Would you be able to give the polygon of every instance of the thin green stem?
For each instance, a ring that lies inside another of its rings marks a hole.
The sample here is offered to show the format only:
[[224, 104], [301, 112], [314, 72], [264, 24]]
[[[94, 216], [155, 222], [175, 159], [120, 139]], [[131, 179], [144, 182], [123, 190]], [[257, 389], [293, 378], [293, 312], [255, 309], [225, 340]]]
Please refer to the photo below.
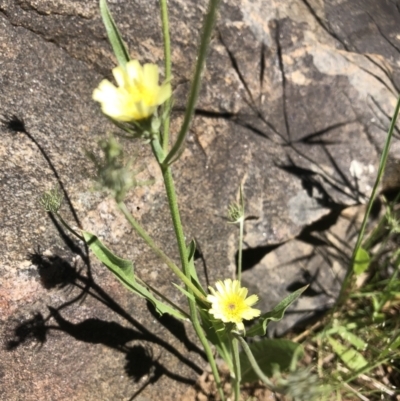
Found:
[[213, 374], [216, 385], [221, 399], [221, 401], [225, 401], [225, 397], [222, 386], [221, 380], [213, 353], [209, 343], [205, 335], [202, 327], [199, 320], [195, 303], [188, 298], [191, 320], [194, 329], [202, 345], [207, 357], [211, 370]]
[[220, 355], [224, 360], [228, 366], [229, 370], [232, 371], [233, 369], [233, 363], [232, 359], [231, 346], [229, 350], [224, 341], [221, 341], [219, 344], [219, 349], [218, 351]]
[[207, 54], [207, 51], [211, 37], [211, 35], [215, 21], [220, 0], [210, 0], [208, 6], [208, 11], [204, 19], [202, 35], [198, 53], [194, 76], [191, 85], [189, 97], [183, 122], [176, 142], [167, 156], [163, 164], [167, 166], [179, 152], [183, 144], [193, 116], [201, 85], [201, 77]]
[[254, 371], [260, 379], [269, 389], [273, 391], [277, 391], [277, 389], [269, 379], [267, 376], [265, 376], [255, 359], [250, 348], [246, 342], [240, 335], [234, 334], [235, 336], [239, 341]]
[[168, 303], [174, 308], [177, 310], [188, 319], [190, 319], [189, 315], [182, 309], [167, 297], [161, 293], [160, 292], [145, 281], [136, 276], [137, 277], [135, 277], [137, 281], [149, 289], [155, 294]]
[[242, 263], [243, 245], [244, 225], [244, 217], [240, 219], [239, 224], [239, 240], [238, 259], [238, 269], [237, 278], [239, 282], [241, 282], [242, 268]]
[[186, 276], [171, 260], [164, 252], [157, 247], [153, 240], [131, 214], [128, 210], [124, 202], [119, 202], [118, 205], [119, 208], [124, 215], [128, 221], [138, 234], [150, 247], [160, 258], [185, 284], [200, 300], [205, 301], [204, 295], [200, 292]]
[[350, 265], [346, 276], [343, 282], [340, 293], [338, 298], [337, 305], [343, 301], [344, 295], [353, 273], [353, 268], [358, 250], [361, 246], [362, 240], [363, 240], [368, 218], [372, 209], [373, 205], [378, 189], [380, 182], [383, 176], [388, 157], [391, 139], [392, 138], [400, 108], [400, 98], [399, 96], [396, 106], [395, 111], [392, 118], [390, 127], [387, 136], [381, 158], [377, 176], [367, 207], [363, 220], [353, 252]]
[[[172, 175], [171, 168], [167, 167], [168, 168], [162, 168], [162, 172], [168, 200], [175, 233], [177, 241], [182, 267], [182, 271], [190, 281], [190, 276], [188, 255], [180, 215], [174, 183]], [[212, 372], [214, 376], [221, 400], [225, 400], [220, 377], [212, 351], [199, 320], [198, 316], [196, 303], [188, 296], [188, 301], [191, 321], [195, 331], [206, 353]], [[192, 293], [192, 287], [187, 286], [188, 293]]]
[[55, 214], [63, 225], [75, 236], [80, 240], [84, 241], [84, 238], [80, 235], [64, 220], [61, 215], [57, 212]]
[[187, 276], [189, 275], [189, 263], [187, 251], [184, 234], [181, 221], [180, 215], [174, 183], [172, 175], [171, 168], [168, 167], [162, 170], [163, 177], [170, 210], [174, 228], [175, 234], [177, 240], [179, 253], [181, 261], [183, 273]]
[[[160, 0], [160, 4], [162, 25], [162, 30], [164, 46], [165, 77], [166, 82], [171, 80], [171, 49], [170, 45], [169, 22], [167, 4], [167, 0]], [[169, 153], [168, 152], [169, 133], [170, 115], [170, 110], [172, 101], [172, 97], [166, 101], [165, 106], [167, 112], [163, 121], [162, 142], [163, 149], [165, 154]]]
[[233, 358], [234, 380], [234, 391], [235, 401], [239, 401], [240, 393], [241, 374], [241, 370], [239, 352], [239, 344], [237, 338], [231, 336], [231, 343]]
[[[392, 292], [391, 290], [394, 283], [398, 282], [398, 273], [399, 273], [398, 269], [394, 269], [392, 274], [388, 282], [385, 287], [382, 291], [382, 296], [379, 303], [378, 308], [379, 312], [380, 312], [386, 303], [388, 301], [393, 297]], [[398, 266], [399, 261], [399, 257], [397, 257], [397, 259], [395, 263], [394, 262], [395, 267], [396, 265]]]

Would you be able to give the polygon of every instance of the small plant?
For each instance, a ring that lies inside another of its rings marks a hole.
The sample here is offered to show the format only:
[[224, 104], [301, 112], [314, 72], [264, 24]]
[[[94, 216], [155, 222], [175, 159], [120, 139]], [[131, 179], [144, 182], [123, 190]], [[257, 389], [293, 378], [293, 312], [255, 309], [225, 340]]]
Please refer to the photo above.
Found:
[[317, 361], [319, 377], [325, 382], [329, 382], [336, 393], [336, 399], [372, 401], [373, 400], [398, 400], [400, 381], [400, 321], [399, 317], [400, 305], [400, 256], [398, 247], [399, 217], [397, 206], [399, 195], [389, 204], [382, 195], [385, 212], [376, 224], [369, 228], [370, 233], [366, 236], [368, 219], [378, 192], [378, 187], [385, 169], [390, 144], [400, 107], [399, 99], [392, 120], [382, 155], [376, 181], [370, 197], [345, 279], [342, 285], [341, 293], [335, 308], [317, 325], [308, 331], [305, 348], [313, 350], [311, 354]]
[[[129, 190], [149, 182], [138, 182], [134, 159], [126, 160], [116, 137], [110, 137], [99, 144], [104, 154], [102, 158], [89, 154], [96, 168], [98, 185], [111, 193], [120, 211], [135, 231], [180, 280], [181, 285], [176, 285], [176, 290], [182, 292], [187, 300], [188, 310], [184, 310], [143, 280], [135, 271], [133, 263], [116, 255], [102, 243], [97, 236], [84, 230], [74, 231], [59, 214], [62, 198], [57, 190], [47, 192], [41, 199], [42, 208], [52, 213], [75, 235], [86, 243], [93, 253], [128, 290], [152, 303], [158, 314], [168, 313], [176, 318], [190, 321], [195, 332], [207, 356], [221, 401], [226, 399], [212, 346], [229, 368], [234, 400], [239, 401], [241, 384], [260, 380], [269, 388], [297, 400], [322, 400], [328, 398], [330, 391], [342, 380], [351, 381], [351, 375], [358, 377], [375, 367], [361, 354], [368, 348], [378, 364], [393, 359], [394, 351], [400, 349], [399, 324], [392, 324], [389, 338], [384, 338], [384, 332], [378, 328], [380, 324], [388, 324], [388, 310], [398, 309], [400, 289], [398, 277], [400, 260], [399, 253], [395, 251], [391, 260], [393, 274], [388, 278], [376, 278], [371, 289], [367, 286], [358, 292], [358, 302], [350, 290], [354, 276], [364, 273], [378, 259], [370, 258], [372, 238], [362, 244], [367, 219], [384, 169], [390, 142], [400, 105], [398, 103], [383, 155], [378, 176], [352, 259], [351, 267], [344, 283], [338, 305], [325, 329], [312, 340], [327, 345], [342, 362], [349, 373], [345, 378], [339, 368], [333, 372], [333, 387], [321, 385], [320, 380], [323, 374], [316, 375], [310, 368], [298, 368], [297, 363], [303, 352], [301, 345], [290, 340], [265, 338], [248, 343], [247, 339], [265, 335], [269, 322], [282, 319], [287, 308], [300, 297], [306, 287], [299, 289], [283, 300], [270, 311], [264, 312], [256, 308], [259, 295], [251, 294], [241, 285], [243, 233], [246, 218], [243, 189], [239, 188], [239, 200], [228, 207], [228, 220], [239, 227], [238, 273], [236, 278], [223, 278], [207, 289], [202, 286], [198, 278], [194, 262], [196, 243], [185, 239], [171, 167], [180, 157], [193, 115], [201, 84], [201, 77], [220, 0], [210, 0], [204, 20], [200, 43], [183, 122], [173, 142], [169, 136], [173, 88], [167, 0], [160, 0], [164, 46], [165, 78], [160, 84], [158, 65], [132, 60], [105, 1], [100, 0], [100, 12], [118, 65], [112, 70], [116, 85], [104, 79], [93, 92], [93, 99], [100, 104], [103, 114], [119, 128], [119, 135], [131, 141], [141, 141], [149, 146], [162, 174], [180, 259], [179, 266], [157, 246], [153, 239], [131, 213], [124, 201]], [[399, 232], [398, 217], [389, 208], [385, 220], [391, 234]], [[368, 314], [363, 310], [336, 315], [350, 298], [357, 308], [368, 303]], [[380, 342], [373, 348], [370, 333], [375, 333]], [[361, 335], [361, 328], [370, 328]]]
[[[230, 223], [239, 225], [239, 265], [237, 279], [225, 278], [208, 289], [202, 287], [197, 275], [194, 263], [195, 241], [186, 243], [172, 173], [172, 165], [180, 156], [194, 111], [200, 87], [202, 70], [204, 66], [208, 47], [219, 4], [219, 0], [210, 0], [204, 22], [197, 60], [183, 122], [174, 142], [170, 144], [169, 127], [172, 102], [172, 88], [170, 44], [168, 21], [167, 0], [160, 0], [164, 43], [165, 71], [164, 81], [160, 84], [158, 65], [132, 60], [107, 6], [106, 0], [100, 0], [100, 10], [110, 42], [119, 65], [112, 70], [116, 85], [104, 79], [93, 92], [93, 99], [100, 103], [102, 113], [119, 128], [122, 136], [132, 141], [140, 140], [149, 145], [162, 173], [180, 257], [180, 266], [176, 265], [156, 244], [127, 208], [124, 199], [128, 191], [146, 183], [138, 182], [135, 177], [134, 160], [124, 161], [123, 150], [114, 136], [100, 142], [100, 146], [104, 154], [103, 158], [88, 154], [96, 167], [98, 185], [108, 190], [114, 198], [119, 209], [136, 232], [181, 281], [182, 286], [176, 286], [187, 298], [189, 312], [184, 310], [141, 279], [134, 269], [133, 263], [116, 255], [102, 243], [97, 236], [84, 230], [76, 232], [64, 221], [59, 213], [62, 200], [56, 190], [43, 195], [41, 202], [46, 211], [54, 213], [74, 235], [84, 240], [94, 254], [129, 290], [151, 302], [159, 314], [167, 313], [178, 319], [189, 320], [207, 356], [221, 400], [226, 399], [212, 349], [212, 345], [230, 369], [234, 399], [238, 401], [240, 397], [241, 382], [261, 379], [266, 385], [284, 393], [290, 386], [286, 380], [274, 385], [265, 372], [272, 372], [272, 365], [282, 370], [288, 368], [295, 353], [301, 353], [301, 346], [286, 340], [262, 340], [248, 345], [244, 338], [265, 335], [268, 322], [282, 319], [285, 311], [301, 294], [306, 288], [299, 289], [281, 302], [271, 311], [264, 313], [253, 307], [258, 302], [258, 296], [254, 294], [248, 296], [248, 290], [241, 285], [242, 246], [245, 217], [243, 192], [240, 187], [240, 201], [229, 206], [228, 212]], [[258, 320], [247, 330], [243, 321], [251, 322]], [[257, 355], [252, 351], [257, 347]]]

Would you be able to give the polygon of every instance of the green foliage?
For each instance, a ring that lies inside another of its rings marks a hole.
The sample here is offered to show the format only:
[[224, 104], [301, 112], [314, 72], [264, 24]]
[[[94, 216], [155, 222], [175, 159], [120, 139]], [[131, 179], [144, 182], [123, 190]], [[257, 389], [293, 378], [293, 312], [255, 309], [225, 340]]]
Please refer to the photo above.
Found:
[[87, 152], [87, 155], [94, 164], [96, 169], [96, 180], [99, 188], [109, 190], [117, 202], [123, 201], [128, 191], [134, 187], [153, 183], [150, 180], [141, 182], [137, 181], [136, 176], [140, 171], [135, 171], [132, 167], [135, 159], [125, 160], [122, 146], [119, 144], [115, 138], [111, 136], [106, 140], [100, 140], [99, 145], [103, 152], [104, 156], [101, 158], [95, 156], [94, 153]]
[[344, 363], [345, 365], [353, 371], [357, 371], [362, 369], [366, 367], [368, 363], [361, 353], [357, 351], [354, 347], [344, 345], [340, 342], [329, 336], [328, 335], [328, 340], [333, 350], [337, 355]]
[[133, 263], [130, 261], [119, 257], [114, 254], [99, 240], [97, 236], [85, 231], [82, 232], [82, 233], [86, 243], [96, 256], [117, 278], [124, 286], [134, 293], [146, 299], [152, 303], [156, 309], [158, 313], [162, 314], [167, 313], [179, 319], [186, 319], [186, 316], [181, 313], [181, 312], [170, 306], [165, 304], [157, 299], [155, 297], [147, 288], [138, 283], [135, 277]]
[[194, 257], [196, 249], [196, 244], [194, 240], [192, 240], [189, 244], [188, 249], [187, 247], [188, 257], [188, 272], [194, 285], [198, 288], [201, 293], [205, 296], [207, 295], [206, 291], [203, 288], [200, 283], [195, 266], [194, 261]]
[[57, 213], [58, 213], [63, 201], [63, 193], [57, 188], [55, 188], [43, 193], [39, 200], [39, 202], [42, 207], [46, 212]]
[[[281, 372], [285, 371], [289, 369], [294, 355], [298, 353], [301, 345], [285, 339], [264, 339], [250, 344], [250, 348], [260, 368], [267, 377], [272, 377], [274, 373], [277, 369]], [[241, 351], [240, 356], [242, 376], [242, 382], [253, 382], [259, 379], [245, 353]]]
[[[342, 326], [341, 326], [336, 329], [338, 335], [345, 341], [349, 343], [358, 350], [364, 350], [367, 348], [368, 344], [362, 339], [344, 327]], [[330, 333], [331, 335], [331, 330]]]
[[229, 205], [227, 214], [229, 223], [235, 224], [239, 223], [245, 219], [245, 206], [244, 201], [243, 190], [242, 186], [240, 186], [239, 191], [239, 202], [234, 202]]
[[110, 12], [107, 4], [106, 0], [100, 0], [100, 11], [107, 34], [114, 53], [117, 59], [119, 65], [124, 66], [130, 59], [128, 50], [121, 36]]
[[370, 262], [370, 257], [368, 253], [364, 248], [360, 247], [361, 248], [358, 248], [354, 259], [353, 270], [356, 275], [359, 275], [363, 273], [368, 269]]
[[347, 275], [342, 285], [341, 293], [339, 297], [339, 302], [341, 302], [348, 286], [354, 270], [356, 260], [363, 260], [362, 255], [358, 254], [361, 247], [367, 225], [368, 219], [371, 213], [374, 202], [377, 195], [379, 186], [383, 176], [388, 158], [391, 141], [396, 128], [396, 123], [400, 108], [400, 96], [399, 96], [391, 122], [389, 130], [386, 138], [381, 157], [377, 175], [367, 207], [358, 235], [356, 244], [353, 252], [351, 265]]
[[273, 310], [264, 314], [260, 316], [258, 323], [251, 327], [246, 333], [246, 337], [262, 336], [265, 335], [267, 327], [269, 321], [278, 321], [282, 319], [287, 308], [300, 297], [300, 296], [308, 287], [308, 285], [297, 290], [288, 296], [276, 305]]
[[227, 364], [232, 370], [232, 356], [230, 346], [231, 341], [227, 333], [232, 329], [233, 325], [231, 324], [225, 325], [222, 321], [214, 319], [208, 312], [206, 309], [199, 307], [199, 312], [202, 324], [203, 329], [209, 342], [215, 346], [218, 352], [218, 353]]

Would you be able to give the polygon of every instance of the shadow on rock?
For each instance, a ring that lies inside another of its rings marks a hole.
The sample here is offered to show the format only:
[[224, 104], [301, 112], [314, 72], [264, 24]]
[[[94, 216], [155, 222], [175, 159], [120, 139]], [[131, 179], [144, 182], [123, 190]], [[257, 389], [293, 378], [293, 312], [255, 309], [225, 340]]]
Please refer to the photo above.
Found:
[[[187, 384], [194, 384], [193, 380], [176, 374], [168, 370], [158, 361], [159, 357], [155, 359], [150, 348], [139, 345], [127, 345], [131, 342], [138, 340], [157, 345], [198, 374], [202, 374], [202, 369], [165, 340], [157, 336], [136, 320], [93, 280], [88, 248], [86, 244], [82, 245], [70, 236], [52, 213], [47, 214], [57, 230], [68, 251], [67, 255], [62, 251], [64, 257], [57, 255], [44, 255], [38, 246], [33, 254], [28, 255], [28, 260], [37, 267], [41, 283], [46, 290], [58, 290], [66, 288], [71, 291], [78, 289], [79, 293], [58, 307], [48, 306], [49, 314], [45, 316], [39, 312], [35, 312], [32, 318], [22, 321], [14, 321], [9, 328], [5, 350], [12, 351], [18, 347], [33, 342], [42, 345], [48, 340], [50, 331], [64, 332], [78, 341], [94, 344], [102, 344], [126, 355], [126, 361], [125, 372], [136, 382], [147, 375], [148, 379], [131, 398], [132, 401], [149, 383], [154, 383], [163, 375], [167, 376], [174, 380]], [[66, 319], [61, 312], [77, 302], [83, 302], [88, 296], [98, 301], [124, 319], [131, 327], [125, 327], [114, 321], [106, 321], [95, 318], [90, 318], [77, 323], [73, 323]], [[22, 118], [14, 115], [4, 116], [0, 121], [11, 133], [23, 133], [36, 145], [52, 171], [77, 225], [81, 227], [77, 214], [73, 207], [62, 181], [54, 165], [44, 149], [28, 131]], [[204, 353], [188, 339], [183, 324], [171, 317], [159, 317], [150, 305], [150, 312], [175, 336], [184, 344], [188, 351], [193, 351], [204, 357]], [[78, 263], [83, 266], [78, 269]]]
[[135, 382], [138, 382], [147, 375], [147, 378], [138, 391], [129, 399], [132, 400], [140, 394], [147, 386], [156, 382], [164, 375], [176, 381], [190, 385], [194, 385], [196, 381], [178, 375], [171, 372], [158, 362], [159, 356], [155, 358], [151, 349], [140, 345], [136, 345], [128, 349], [126, 356], [125, 372], [129, 377], [133, 378]]
[[[132, 399], [138, 395], [146, 386], [158, 380], [161, 376], [165, 375], [177, 381], [187, 384], [194, 384], [193, 380], [176, 374], [166, 369], [158, 360], [153, 358], [151, 349], [138, 345], [127, 345], [133, 341], [144, 341], [158, 345], [163, 349], [174, 356], [193, 370], [198, 374], [202, 374], [202, 369], [189, 359], [183, 355], [166, 341], [152, 333], [134, 319], [99, 286], [66, 260], [58, 256], [45, 256], [38, 252], [30, 255], [30, 259], [37, 267], [43, 286], [48, 289], [72, 287], [81, 289], [80, 294], [57, 308], [48, 306], [49, 314], [45, 317], [40, 313], [35, 313], [32, 318], [21, 322], [14, 322], [14, 326], [5, 347], [6, 350], [11, 351], [24, 344], [29, 344], [33, 342], [43, 345], [49, 339], [49, 333], [53, 331], [60, 331], [67, 334], [78, 341], [94, 344], [102, 344], [126, 355], [126, 361], [125, 372], [136, 382], [148, 374], [147, 382], [137, 391]], [[61, 310], [82, 299], [88, 295], [96, 299], [125, 319], [134, 328], [125, 327], [114, 321], [106, 321], [95, 318], [90, 318], [77, 323], [72, 323], [61, 314]], [[151, 305], [147, 306], [155, 318], [185, 345], [188, 351], [193, 351], [204, 357], [204, 353], [194, 344], [188, 338], [184, 327], [181, 322], [169, 316], [159, 317]]]
[[207, 360], [205, 352], [201, 349], [188, 338], [185, 328], [182, 322], [171, 316], [167, 314], [159, 315], [156, 311], [151, 303], [147, 301], [147, 306], [149, 311], [156, 320], [163, 326], [172, 334], [181, 341], [189, 352], [195, 352], [202, 357], [205, 361]]

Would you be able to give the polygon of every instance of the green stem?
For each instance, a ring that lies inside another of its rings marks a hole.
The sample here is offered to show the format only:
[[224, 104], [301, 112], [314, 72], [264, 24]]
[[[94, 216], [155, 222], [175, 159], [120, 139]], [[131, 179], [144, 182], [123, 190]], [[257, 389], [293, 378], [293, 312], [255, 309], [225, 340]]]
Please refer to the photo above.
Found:
[[189, 320], [190, 319], [189, 315], [178, 306], [172, 301], [167, 297], [161, 293], [160, 292], [145, 281], [136, 276], [135, 275], [136, 280], [140, 283], [146, 287], [155, 294], [168, 303], [174, 308], [177, 310]]
[[190, 311], [191, 321], [193, 325], [195, 331], [202, 345], [205, 352], [213, 374], [214, 378], [221, 400], [221, 401], [225, 401], [225, 396], [223, 390], [221, 381], [213, 353], [209, 343], [205, 335], [202, 327], [198, 318], [196, 307], [195, 303], [192, 300], [188, 299]]
[[224, 341], [222, 341], [219, 343], [219, 347], [220, 349], [218, 351], [220, 355], [226, 363], [227, 364], [230, 371], [233, 371], [232, 351], [231, 346], [229, 350]]
[[254, 371], [262, 382], [271, 390], [273, 391], [277, 391], [277, 389], [269, 379], [267, 376], [265, 376], [255, 359], [250, 348], [246, 342], [240, 335], [234, 334], [235, 336], [239, 341], [252, 367]]
[[165, 187], [174, 228], [175, 234], [177, 240], [179, 253], [181, 261], [183, 273], [187, 276], [189, 276], [189, 263], [184, 234], [181, 221], [180, 214], [177, 202], [177, 198], [173, 179], [171, 170], [170, 166], [165, 169], [162, 169], [162, 171]]
[[[182, 266], [182, 271], [190, 281], [190, 276], [189, 263], [186, 245], [180, 215], [174, 183], [170, 166], [165, 168], [161, 167], [167, 196], [177, 242]], [[226, 400], [225, 399], [219, 374], [213, 354], [210, 346], [202, 328], [198, 316], [196, 303], [188, 297], [188, 301], [191, 321], [195, 331], [205, 351], [222, 401]], [[188, 293], [192, 293], [192, 287], [187, 286]]]
[[183, 122], [176, 142], [167, 156], [163, 164], [167, 166], [179, 152], [183, 144], [193, 116], [200, 89], [202, 71], [204, 66], [211, 35], [215, 21], [220, 0], [210, 0], [208, 6], [208, 11], [203, 23], [203, 30], [199, 49], [195, 71], [191, 85], [189, 97]]
[[237, 279], [240, 283], [241, 282], [242, 268], [242, 260], [243, 246], [244, 226], [244, 217], [240, 219], [239, 226], [239, 241], [238, 260], [238, 270]]
[[59, 219], [62, 224], [74, 235], [80, 240], [84, 241], [84, 238], [80, 235], [64, 220], [61, 215], [58, 212], [54, 214], [59, 218]]
[[[160, 0], [160, 4], [162, 25], [162, 30], [164, 46], [165, 77], [166, 82], [171, 80], [171, 52], [170, 43], [169, 24], [167, 4], [167, 0]], [[164, 106], [168, 111], [165, 116], [163, 123], [162, 140], [162, 144], [165, 154], [169, 153], [168, 152], [169, 131], [170, 117], [170, 110], [172, 101], [172, 97], [166, 101], [165, 106]]]
[[204, 296], [193, 284], [186, 276], [171, 260], [163, 251], [159, 249], [152, 239], [142, 227], [134, 218], [128, 210], [124, 202], [119, 202], [118, 205], [119, 208], [126, 218], [131, 225], [139, 235], [150, 247], [163, 261], [185, 284], [199, 299], [205, 302]]
[[233, 339], [231, 336], [231, 342], [233, 358], [234, 380], [234, 391], [235, 401], [239, 401], [240, 393], [241, 374], [241, 370], [239, 352], [239, 344], [237, 338], [233, 337]]

